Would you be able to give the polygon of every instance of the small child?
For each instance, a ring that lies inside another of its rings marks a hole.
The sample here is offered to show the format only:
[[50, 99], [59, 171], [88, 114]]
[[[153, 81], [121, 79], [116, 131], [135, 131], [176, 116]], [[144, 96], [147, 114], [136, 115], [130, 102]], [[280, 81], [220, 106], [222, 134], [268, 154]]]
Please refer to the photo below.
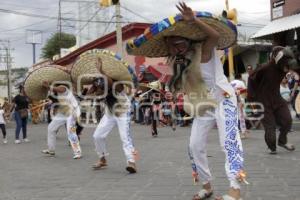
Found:
[[2, 106], [0, 108], [0, 127], [2, 131], [3, 137], [3, 143], [6, 144], [7, 144], [6, 133], [5, 123], [4, 110]]

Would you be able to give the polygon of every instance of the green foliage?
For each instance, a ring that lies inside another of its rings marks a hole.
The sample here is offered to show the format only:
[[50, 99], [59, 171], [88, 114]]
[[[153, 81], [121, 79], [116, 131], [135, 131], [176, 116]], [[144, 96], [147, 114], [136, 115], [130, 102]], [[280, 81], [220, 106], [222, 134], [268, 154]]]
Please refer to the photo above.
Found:
[[45, 45], [42, 49], [42, 53], [41, 57], [47, 59], [52, 59], [53, 56], [60, 53], [60, 49], [63, 48], [69, 48], [75, 45], [76, 43], [76, 38], [74, 35], [65, 33], [56, 33], [52, 35], [52, 37], [48, 39]]

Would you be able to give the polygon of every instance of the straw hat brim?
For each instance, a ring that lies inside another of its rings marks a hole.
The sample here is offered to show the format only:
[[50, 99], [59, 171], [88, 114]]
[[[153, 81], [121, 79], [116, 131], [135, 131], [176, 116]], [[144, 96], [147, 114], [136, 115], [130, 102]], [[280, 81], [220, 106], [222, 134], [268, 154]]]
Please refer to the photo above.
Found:
[[131, 82], [135, 81], [136, 77], [132, 68], [116, 54], [110, 51], [106, 50], [97, 49], [93, 49], [86, 52], [80, 55], [73, 65], [71, 71], [71, 75], [72, 81], [76, 83], [80, 80], [81, 84], [91, 84], [96, 77], [100, 75], [100, 73], [96, 67], [97, 59], [100, 58], [102, 65], [102, 69], [106, 75], [113, 79], [113, 80]]
[[61, 66], [53, 65], [49, 65], [42, 67], [32, 70], [26, 77], [24, 83], [24, 89], [25, 93], [31, 100], [35, 101], [42, 100], [47, 98], [48, 91], [42, 86], [43, 81], [48, 81], [50, 84], [54, 82], [60, 82], [58, 81], [69, 83], [71, 83], [71, 79], [70, 74], [69, 74], [62, 69], [61, 70]]
[[[133, 55], [137, 55], [151, 57], [164, 57], [168, 56], [168, 50], [165, 41], [165, 37], [170, 36], [180, 36], [191, 40], [198, 41], [203, 41], [207, 36], [203, 30], [193, 23], [189, 23], [183, 20], [181, 15], [177, 15], [165, 19], [151, 26], [145, 30], [144, 34], [140, 35], [136, 39], [128, 41], [126, 48], [128, 54]], [[230, 21], [223, 17], [215, 16], [208, 12], [195, 12], [195, 16], [213, 28], [220, 33], [220, 37], [217, 45], [218, 49], [224, 49], [229, 47], [236, 43], [237, 37], [237, 30], [235, 25]]]
[[295, 100], [295, 109], [297, 114], [300, 114], [300, 94], [298, 94]]
[[137, 91], [141, 90], [143, 93], [148, 91], [151, 90], [161, 93], [163, 92], [159, 89], [152, 86], [150, 85], [152, 84], [140, 83], [139, 84], [137, 88]]

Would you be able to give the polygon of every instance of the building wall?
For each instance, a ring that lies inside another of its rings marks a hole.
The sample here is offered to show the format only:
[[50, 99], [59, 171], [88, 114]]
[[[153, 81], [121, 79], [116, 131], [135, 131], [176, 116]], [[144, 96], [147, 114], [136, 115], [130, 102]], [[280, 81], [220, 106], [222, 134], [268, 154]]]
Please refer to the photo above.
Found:
[[271, 20], [277, 19], [282, 17], [274, 18], [273, 15], [273, 5], [274, 3], [284, 1], [284, 4], [282, 6], [282, 11], [283, 17], [289, 16], [295, 14], [296, 11], [300, 11], [300, 0], [270, 0]]

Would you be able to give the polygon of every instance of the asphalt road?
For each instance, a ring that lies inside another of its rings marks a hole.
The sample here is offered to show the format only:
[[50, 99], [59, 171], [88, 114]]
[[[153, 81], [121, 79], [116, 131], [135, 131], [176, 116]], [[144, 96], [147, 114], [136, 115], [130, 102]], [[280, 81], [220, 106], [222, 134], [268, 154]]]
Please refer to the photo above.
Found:
[[[170, 200], [175, 199], [190, 200], [200, 187], [193, 185], [190, 164], [187, 154], [187, 150], [190, 128], [179, 128], [174, 132], [168, 127], [160, 128], [158, 138], [152, 138], [150, 134], [150, 127], [132, 124], [135, 145], [139, 151], [141, 157], [138, 163], [138, 173], [130, 176], [125, 170], [126, 164], [117, 129], [113, 129], [107, 140], [110, 154], [108, 158], [108, 169], [93, 171], [91, 166], [97, 159], [92, 139], [93, 128], [85, 128], [81, 142], [83, 153], [83, 159], [73, 161], [71, 148], [67, 144], [65, 131], [63, 127], [58, 134], [57, 142], [56, 157], [51, 158], [41, 154], [41, 150], [46, 147], [47, 123], [38, 125], [29, 125], [28, 132], [31, 143], [14, 144], [14, 126], [8, 126], [8, 144], [0, 144], [0, 200], [7, 200]], [[300, 136], [297, 123], [294, 132], [290, 134], [290, 141], [296, 145], [297, 151], [290, 153], [279, 147], [277, 155], [269, 155], [263, 137], [263, 132], [259, 130], [251, 131], [250, 139], [243, 140], [245, 156], [245, 164], [249, 177], [250, 185], [244, 185], [242, 191], [244, 200], [300, 200]], [[218, 142], [217, 129], [210, 133], [208, 148], [209, 160], [214, 178], [213, 183], [215, 194], [223, 194], [228, 188], [228, 183], [225, 177], [224, 162], [224, 155], [221, 151]]]

